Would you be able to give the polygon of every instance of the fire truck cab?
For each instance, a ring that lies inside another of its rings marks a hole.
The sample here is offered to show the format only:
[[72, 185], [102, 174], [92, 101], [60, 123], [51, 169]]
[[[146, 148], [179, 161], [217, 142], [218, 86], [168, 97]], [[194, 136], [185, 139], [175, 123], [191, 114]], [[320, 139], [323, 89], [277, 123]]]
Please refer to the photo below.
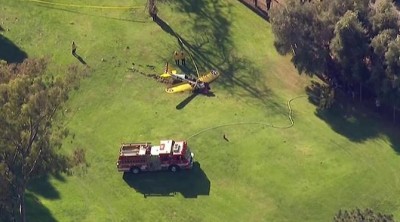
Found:
[[143, 171], [151, 171], [168, 170], [175, 172], [181, 169], [192, 169], [194, 155], [189, 149], [186, 141], [161, 140], [159, 145], [153, 145], [149, 142], [143, 143], [123, 143], [120, 148], [119, 158], [116, 165], [119, 172], [130, 172], [137, 174]]

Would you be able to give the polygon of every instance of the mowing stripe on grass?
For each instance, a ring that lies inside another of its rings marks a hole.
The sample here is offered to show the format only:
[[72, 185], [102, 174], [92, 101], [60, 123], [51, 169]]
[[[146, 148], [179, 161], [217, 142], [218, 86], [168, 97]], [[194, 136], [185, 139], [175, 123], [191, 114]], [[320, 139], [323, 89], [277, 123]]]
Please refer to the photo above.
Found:
[[80, 5], [72, 4], [58, 3], [50, 2], [39, 0], [29, 0], [27, 1], [34, 2], [44, 4], [56, 5], [61, 6], [73, 7], [88, 8], [106, 9], [124, 9], [139, 8], [143, 8], [143, 6], [104, 6], [86, 5]]

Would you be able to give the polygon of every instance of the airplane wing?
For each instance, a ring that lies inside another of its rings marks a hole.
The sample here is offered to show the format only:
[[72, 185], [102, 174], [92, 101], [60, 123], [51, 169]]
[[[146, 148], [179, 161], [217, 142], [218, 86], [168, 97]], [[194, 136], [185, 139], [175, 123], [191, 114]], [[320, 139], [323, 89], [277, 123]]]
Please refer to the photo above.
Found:
[[169, 93], [174, 93], [188, 91], [193, 90], [193, 86], [192, 85], [188, 83], [183, 82], [181, 83], [180, 83], [173, 85], [170, 87], [166, 88], [166, 92]]
[[205, 75], [202, 76], [198, 79], [201, 81], [206, 83], [210, 83], [217, 79], [220, 75], [220, 73], [219, 72], [215, 70], [211, 70], [210, 72]]
[[165, 66], [164, 72], [165, 73], [161, 74], [161, 77], [166, 78], [171, 77], [171, 74], [175, 74], [177, 73], [176, 69], [167, 62]]

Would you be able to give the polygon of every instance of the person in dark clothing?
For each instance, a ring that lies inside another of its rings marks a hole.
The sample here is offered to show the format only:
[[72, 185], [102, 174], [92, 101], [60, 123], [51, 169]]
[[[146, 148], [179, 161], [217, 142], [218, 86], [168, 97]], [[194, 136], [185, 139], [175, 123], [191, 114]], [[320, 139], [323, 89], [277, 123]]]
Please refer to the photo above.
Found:
[[173, 56], [175, 61], [175, 64], [178, 65], [179, 65], [179, 55], [177, 51], [175, 51]]
[[76, 53], [77, 47], [74, 41], [72, 43], [71, 49], [72, 55], [76, 56]]
[[228, 139], [226, 134], [223, 134], [223, 139], [227, 141], [228, 143], [229, 141], [229, 139]]
[[180, 52], [180, 57], [182, 65], [186, 66], [184, 65], [186, 65], [185, 60], [185, 55], [183, 51]]

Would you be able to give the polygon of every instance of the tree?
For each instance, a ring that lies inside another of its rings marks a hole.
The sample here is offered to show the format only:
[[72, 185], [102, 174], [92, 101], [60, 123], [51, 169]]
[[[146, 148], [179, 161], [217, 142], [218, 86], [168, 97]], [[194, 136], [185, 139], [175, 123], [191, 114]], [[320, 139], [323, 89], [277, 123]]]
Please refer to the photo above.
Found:
[[271, 18], [272, 30], [276, 37], [275, 44], [279, 52], [283, 54], [292, 54], [292, 62], [301, 74], [304, 72], [309, 75], [318, 75], [327, 74], [327, 70], [328, 64], [332, 62], [330, 57], [331, 52], [329, 46], [331, 41], [334, 36], [334, 31], [336, 24], [348, 10], [356, 11], [365, 18], [368, 6], [368, 0], [360, 0], [355, 3], [354, 0], [333, 1], [311, 2], [301, 2], [294, 0], [288, 0], [285, 7], [277, 7], [271, 11]]
[[386, 29], [377, 34], [371, 41], [370, 45], [373, 51], [371, 58], [371, 66], [370, 68], [371, 76], [368, 83], [371, 87], [375, 94], [381, 97], [387, 92], [387, 89], [383, 88], [383, 82], [388, 79], [388, 75], [386, 75], [386, 70], [387, 66], [384, 61], [386, 60], [385, 55], [388, 50], [388, 45], [395, 39], [397, 34], [396, 30], [390, 29]]
[[146, 5], [146, 7], [150, 16], [153, 16], [154, 7], [155, 8], [157, 7], [157, 3], [156, 0], [147, 0]]
[[316, 1], [299, 3], [295, 0], [287, 0], [286, 7], [272, 8], [271, 17], [272, 30], [275, 36], [275, 45], [278, 51], [284, 54], [291, 54], [293, 63], [300, 73], [304, 72], [309, 75], [316, 75], [320, 77], [331, 87], [344, 89], [344, 93], [355, 93], [354, 87], [359, 86], [360, 102], [363, 94], [369, 97], [386, 98], [384, 102], [389, 105], [400, 105], [399, 96], [398, 77], [397, 75], [400, 71], [398, 62], [399, 44], [396, 39], [400, 31], [398, 12], [390, 0], [385, 0], [377, 2], [369, 0]]
[[340, 210], [339, 211], [334, 217], [334, 222], [357, 222], [361, 221], [378, 222], [394, 222], [394, 220], [393, 215], [387, 215], [380, 213], [376, 213], [374, 212], [370, 209], [361, 210], [359, 209], [355, 209], [357, 210], [353, 210], [349, 211], [345, 210], [344, 211]]
[[151, 17], [152, 17], [153, 21], [157, 21], [158, 19], [158, 15], [157, 17], [158, 12], [158, 8], [156, 2], [156, 0], [148, 0], [146, 6], [148, 8], [148, 12]]
[[359, 82], [360, 90], [360, 99], [362, 94], [361, 91], [362, 87], [361, 86], [369, 77], [367, 69], [366, 59], [368, 56], [369, 48], [367, 32], [358, 18], [356, 13], [352, 11], [347, 11], [341, 19], [336, 24], [334, 32], [334, 36], [331, 42], [330, 48], [333, 55], [340, 65], [341, 71], [340, 79], [345, 80], [346, 84], [353, 85]]
[[393, 41], [391, 41], [388, 45], [388, 49], [385, 54], [385, 64], [387, 67], [387, 73], [389, 78], [392, 79], [398, 79], [398, 78], [400, 74], [400, 59], [399, 61], [400, 55], [400, 36], [396, 36], [398, 37]]
[[399, 20], [398, 13], [394, 7], [393, 8], [393, 3], [388, 0], [387, 0], [380, 2], [374, 9], [371, 14], [372, 14], [370, 18], [371, 21], [373, 34], [376, 35], [380, 32], [386, 30], [398, 30], [399, 26]]
[[292, 54], [292, 61], [293, 63], [300, 73], [305, 73], [309, 75], [319, 74], [324, 72], [326, 64], [326, 58], [329, 52], [326, 47], [326, 44], [329, 40], [324, 32], [325, 32], [324, 25], [316, 16], [318, 15], [318, 9], [312, 4], [307, 3], [302, 6], [302, 2], [290, 0], [285, 8], [279, 8], [271, 11], [270, 21], [272, 25], [272, 29], [276, 37], [275, 45], [281, 54]]
[[50, 173], [65, 171], [68, 166], [68, 158], [59, 154], [57, 151], [61, 144], [60, 142], [65, 133], [57, 128], [53, 121], [57, 112], [68, 97], [68, 92], [77, 85], [79, 77], [75, 74], [70, 74], [62, 78], [47, 78], [44, 74], [46, 67], [46, 59], [27, 59], [22, 64], [0, 65], [0, 186], [1, 190], [0, 209], [0, 217], [8, 221], [25, 221], [25, 190], [29, 181], [33, 178]]
[[388, 44], [388, 49], [385, 54], [386, 77], [383, 85], [382, 90], [383, 98], [385, 98], [387, 103], [391, 104], [393, 107], [393, 120], [395, 120], [396, 111], [396, 107], [399, 107], [400, 103], [400, 59], [399, 61], [400, 55], [400, 36], [397, 36], [397, 38]]

